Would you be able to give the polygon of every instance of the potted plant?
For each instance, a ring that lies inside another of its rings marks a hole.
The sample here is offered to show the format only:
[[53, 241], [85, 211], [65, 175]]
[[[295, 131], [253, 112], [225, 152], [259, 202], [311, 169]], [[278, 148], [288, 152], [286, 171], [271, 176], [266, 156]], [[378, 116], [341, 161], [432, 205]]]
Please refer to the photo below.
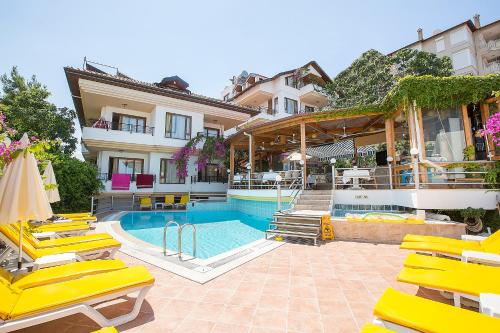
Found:
[[466, 225], [466, 230], [469, 232], [473, 233], [477, 233], [481, 232], [483, 228], [483, 224], [481, 218], [485, 216], [486, 212], [485, 210], [481, 208], [477, 209], [469, 207], [460, 211], [460, 214], [463, 218]]

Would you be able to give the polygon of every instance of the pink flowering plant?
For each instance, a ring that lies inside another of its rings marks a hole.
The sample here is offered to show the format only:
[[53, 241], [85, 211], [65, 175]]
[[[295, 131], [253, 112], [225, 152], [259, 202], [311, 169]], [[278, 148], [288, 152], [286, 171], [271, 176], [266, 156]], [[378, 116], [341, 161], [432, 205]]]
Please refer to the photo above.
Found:
[[488, 135], [492, 135], [491, 136], [493, 142], [496, 146], [500, 146], [500, 112], [498, 112], [490, 116], [485, 125], [485, 129], [481, 130], [481, 134], [484, 136]]
[[18, 134], [16, 130], [8, 127], [5, 115], [0, 112], [0, 176], [2, 175], [5, 167], [16, 157], [21, 153], [27, 151], [32, 152], [38, 161], [44, 166], [52, 156], [52, 155], [47, 152], [55, 142], [43, 140], [39, 140], [37, 137], [33, 136], [26, 141], [13, 139]]
[[[188, 172], [187, 168], [190, 157], [197, 154], [198, 158], [196, 163], [199, 171], [205, 168], [207, 164], [214, 162], [216, 160], [223, 160], [226, 154], [227, 149], [223, 138], [217, 137], [205, 136], [200, 134], [188, 141], [189, 142], [172, 156], [177, 168], [176, 176], [180, 178], [184, 178], [188, 176]], [[204, 141], [201, 149], [197, 149], [196, 146], [203, 141]]]

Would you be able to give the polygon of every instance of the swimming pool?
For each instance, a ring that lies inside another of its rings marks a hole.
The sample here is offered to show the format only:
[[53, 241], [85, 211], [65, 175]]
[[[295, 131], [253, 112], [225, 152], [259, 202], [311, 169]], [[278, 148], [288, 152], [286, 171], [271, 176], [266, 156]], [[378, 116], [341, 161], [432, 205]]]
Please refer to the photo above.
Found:
[[[157, 212], [131, 212], [124, 215], [120, 218], [120, 223], [123, 230], [135, 237], [150, 244], [161, 247], [163, 246], [163, 228], [168, 221], [174, 220], [181, 224], [192, 223], [196, 226], [197, 258], [206, 259], [263, 238], [265, 235], [264, 231], [268, 228], [271, 218], [250, 215], [240, 211], [232, 210], [227, 206], [225, 210], [214, 211], [192, 210], [172, 212], [161, 211]], [[193, 255], [192, 228], [184, 228], [182, 235], [182, 253]], [[167, 238], [167, 249], [177, 251], [177, 227], [172, 225], [168, 227]]]

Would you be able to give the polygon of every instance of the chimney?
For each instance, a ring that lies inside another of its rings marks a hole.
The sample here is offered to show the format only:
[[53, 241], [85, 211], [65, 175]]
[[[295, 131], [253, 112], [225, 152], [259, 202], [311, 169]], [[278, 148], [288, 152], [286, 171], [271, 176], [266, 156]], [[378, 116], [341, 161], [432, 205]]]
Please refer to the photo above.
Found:
[[479, 29], [481, 27], [480, 20], [480, 16], [479, 14], [475, 14], [473, 17], [473, 23], [476, 29]]
[[419, 28], [417, 29], [418, 41], [422, 41], [423, 39], [423, 32], [422, 28]]

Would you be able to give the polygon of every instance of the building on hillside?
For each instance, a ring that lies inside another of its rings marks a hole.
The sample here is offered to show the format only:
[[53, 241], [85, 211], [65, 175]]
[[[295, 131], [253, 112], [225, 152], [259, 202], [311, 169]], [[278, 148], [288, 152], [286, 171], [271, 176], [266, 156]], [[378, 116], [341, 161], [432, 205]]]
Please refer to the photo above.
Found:
[[[476, 14], [472, 20], [468, 20], [442, 31], [436, 29], [431, 36], [424, 38], [424, 33], [420, 27], [417, 31], [417, 41], [400, 48], [402, 49], [413, 49], [433, 53], [440, 57], [447, 56], [451, 58], [454, 71], [456, 75], [483, 75], [495, 73], [500, 73], [500, 20], [481, 26], [479, 14]], [[393, 54], [400, 50], [399, 49], [390, 53], [389, 55]]]
[[323, 87], [332, 80], [326, 73], [315, 61], [311, 61], [303, 66], [298, 68], [282, 72], [270, 77], [254, 73], [248, 73], [244, 70], [241, 74], [230, 79], [231, 84], [225, 87], [221, 94], [221, 98], [225, 101], [231, 102], [239, 106], [252, 108], [259, 111], [258, 115], [250, 119], [247, 124], [242, 124], [242, 126], [248, 125], [293, 115], [293, 114], [315, 112], [327, 105], [328, 101], [326, 96], [322, 91]]
[[[197, 170], [195, 163], [191, 162], [188, 166], [188, 178], [178, 178], [176, 164], [172, 161], [173, 154], [199, 133], [209, 136], [220, 136], [226, 128], [231, 128], [247, 120], [258, 112], [251, 109], [215, 99], [195, 94], [188, 90], [188, 84], [177, 76], [165, 77], [158, 83], [147, 83], [133, 79], [114, 68], [85, 61], [83, 69], [68, 67], [64, 69], [82, 129], [82, 151], [85, 159], [96, 164], [105, 187], [104, 193], [131, 192], [148, 193], [225, 192], [227, 175], [224, 166], [207, 165], [204, 170]], [[113, 179], [114, 174], [127, 175], [120, 178]]]

